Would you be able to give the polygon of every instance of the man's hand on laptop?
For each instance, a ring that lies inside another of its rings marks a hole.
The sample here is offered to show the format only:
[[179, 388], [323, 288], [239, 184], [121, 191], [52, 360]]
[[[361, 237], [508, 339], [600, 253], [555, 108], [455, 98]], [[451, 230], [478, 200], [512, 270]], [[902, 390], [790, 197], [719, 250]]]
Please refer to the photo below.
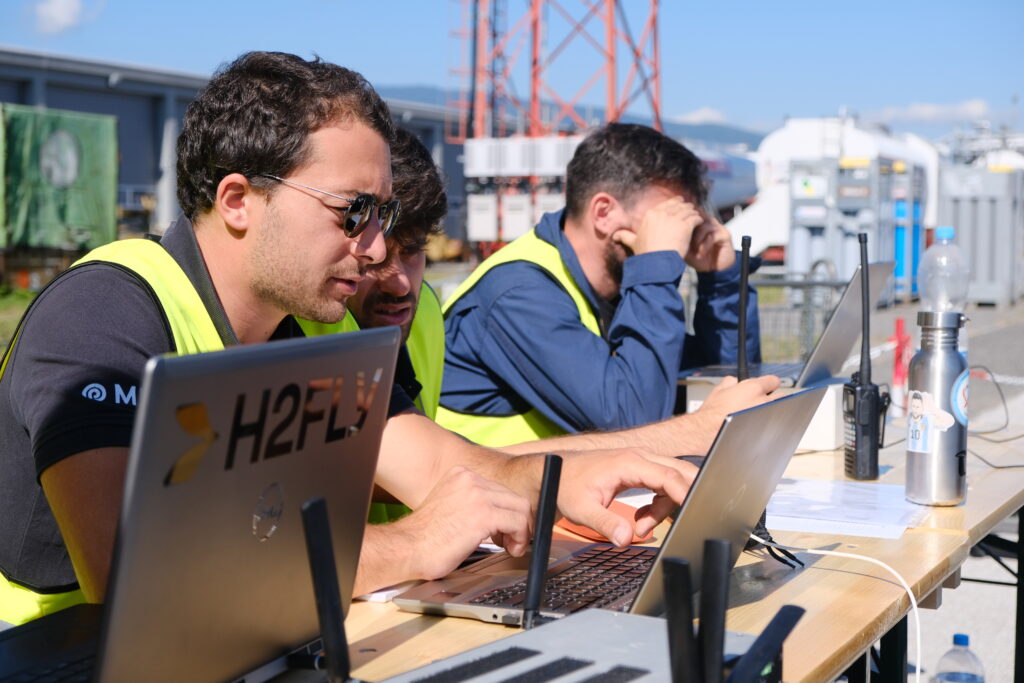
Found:
[[531, 503], [501, 484], [487, 479], [463, 467], [452, 468], [434, 487], [415, 512], [395, 523], [394, 527], [402, 527], [416, 551], [409, 556], [413, 566], [409, 576], [430, 579], [442, 578], [453, 570], [483, 542], [490, 538], [514, 556], [522, 556], [528, 548], [532, 520]]
[[[559, 509], [570, 521], [590, 527], [620, 546], [630, 544], [634, 534], [644, 537], [662, 520], [675, 511], [684, 499], [698, 470], [694, 465], [668, 457], [655, 455], [638, 449], [618, 449], [614, 450], [584, 452], [566, 455], [563, 463], [558, 500]], [[656, 494], [653, 502], [637, 511], [633, 529], [628, 521], [607, 509], [617, 493], [630, 488], [644, 488], [653, 490]]]
[[779, 378], [773, 375], [766, 375], [738, 382], [735, 377], [725, 377], [714, 388], [700, 407], [694, 414], [707, 420], [709, 429], [703, 430], [709, 440], [704, 451], [710, 448], [712, 442], [724, 418], [729, 414], [765, 403], [773, 398], [769, 395], [781, 386]]

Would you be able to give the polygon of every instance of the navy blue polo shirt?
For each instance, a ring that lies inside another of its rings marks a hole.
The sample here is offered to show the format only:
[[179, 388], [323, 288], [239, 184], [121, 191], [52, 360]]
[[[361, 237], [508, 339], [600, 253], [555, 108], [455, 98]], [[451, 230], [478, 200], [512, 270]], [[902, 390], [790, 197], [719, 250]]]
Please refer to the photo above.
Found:
[[[496, 266], [446, 312], [446, 353], [441, 405], [457, 412], [498, 416], [521, 414], [534, 407], [567, 432], [628, 428], [664, 419], [672, 414], [680, 370], [713, 363], [734, 363], [737, 356], [739, 267], [699, 274], [693, 337], [685, 334], [685, 310], [678, 286], [686, 264], [674, 250], [634, 255], [625, 260], [619, 296], [609, 301], [598, 296], [590, 285], [563, 228], [563, 212], [545, 215], [536, 229], [537, 237], [555, 246], [601, 325], [601, 336], [594, 335], [581, 322], [576, 305], [565, 290], [540, 266], [522, 260]], [[748, 319], [748, 351], [750, 359], [760, 359], [756, 293], [751, 291]]]

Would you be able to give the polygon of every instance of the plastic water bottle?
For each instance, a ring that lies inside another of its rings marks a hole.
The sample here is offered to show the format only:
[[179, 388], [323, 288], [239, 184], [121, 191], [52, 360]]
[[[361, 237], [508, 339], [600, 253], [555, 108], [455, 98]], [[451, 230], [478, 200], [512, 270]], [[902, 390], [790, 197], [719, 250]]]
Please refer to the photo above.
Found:
[[933, 683], [984, 683], [984, 674], [982, 665], [979, 659], [968, 647], [968, 636], [963, 634], [955, 634], [953, 638], [954, 646], [941, 657], [936, 667], [936, 674], [932, 679]]
[[[940, 226], [935, 229], [935, 241], [925, 252], [921, 260], [918, 271], [918, 286], [921, 310], [939, 312], [963, 312], [966, 306], [969, 281], [969, 270], [966, 257], [959, 245], [954, 243], [955, 231], [952, 226]], [[965, 327], [960, 332], [957, 346], [962, 356], [967, 360], [967, 333]]]

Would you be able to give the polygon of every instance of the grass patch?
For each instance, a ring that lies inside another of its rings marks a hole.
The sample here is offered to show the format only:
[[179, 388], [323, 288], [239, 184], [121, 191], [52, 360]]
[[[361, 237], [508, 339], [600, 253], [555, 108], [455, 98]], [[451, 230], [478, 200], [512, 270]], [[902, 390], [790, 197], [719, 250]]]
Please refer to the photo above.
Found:
[[788, 303], [786, 287], [772, 286], [762, 286], [757, 287], [757, 293], [759, 305], [767, 305], [782, 306]]
[[19, 289], [1, 288], [0, 293], [0, 343], [5, 349], [25, 310], [34, 299], [37, 293], [32, 291]]

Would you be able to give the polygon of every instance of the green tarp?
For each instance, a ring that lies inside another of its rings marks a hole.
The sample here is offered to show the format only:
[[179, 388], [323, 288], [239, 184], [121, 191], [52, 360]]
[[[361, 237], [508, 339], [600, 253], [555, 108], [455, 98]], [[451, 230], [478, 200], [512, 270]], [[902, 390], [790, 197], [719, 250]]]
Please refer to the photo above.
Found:
[[0, 157], [3, 161], [3, 175], [0, 192], [0, 247], [45, 247], [72, 250], [92, 249], [116, 239], [117, 177], [116, 117], [2, 104], [0, 108]]

